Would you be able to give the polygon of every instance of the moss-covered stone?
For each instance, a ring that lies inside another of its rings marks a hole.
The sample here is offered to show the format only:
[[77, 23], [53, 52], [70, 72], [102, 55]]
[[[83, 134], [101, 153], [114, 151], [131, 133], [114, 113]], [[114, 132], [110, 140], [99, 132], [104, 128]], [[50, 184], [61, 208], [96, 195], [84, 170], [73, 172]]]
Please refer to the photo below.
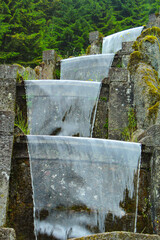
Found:
[[155, 240], [159, 240], [160, 238], [160, 236], [156, 235], [140, 234], [128, 232], [111, 232], [109, 233], [104, 233], [100, 234], [92, 235], [86, 237], [78, 238], [74, 238], [74, 240], [121, 240], [119, 239], [124, 240], [129, 240], [127, 239], [134, 240], [153, 240], [151, 239]]
[[131, 53], [129, 62], [128, 67], [128, 69], [130, 72], [134, 72], [138, 66], [139, 63], [142, 59], [142, 53], [139, 51], [133, 51], [135, 52]]

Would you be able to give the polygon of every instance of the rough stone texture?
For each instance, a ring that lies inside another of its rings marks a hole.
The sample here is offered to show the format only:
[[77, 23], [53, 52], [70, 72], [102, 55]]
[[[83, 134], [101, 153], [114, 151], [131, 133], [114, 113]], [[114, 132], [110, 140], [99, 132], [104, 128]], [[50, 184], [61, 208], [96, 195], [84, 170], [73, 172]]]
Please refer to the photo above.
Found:
[[14, 65], [12, 66], [4, 65], [0, 65], [0, 226], [4, 225], [6, 221], [6, 212], [8, 196], [9, 182], [10, 173], [11, 161], [12, 149], [14, 125], [14, 118], [15, 114], [14, 113], [15, 99], [16, 85], [16, 81], [17, 71], [18, 67]]
[[153, 125], [145, 131], [145, 134], [144, 137], [139, 141], [143, 144], [145, 144], [145, 146], [151, 147], [153, 148], [152, 152], [153, 151], [151, 159], [151, 186], [150, 195], [151, 211], [151, 215], [154, 233], [160, 234], [160, 125]]
[[132, 49], [133, 42], [126, 42], [122, 43], [122, 50], [121, 50], [116, 54], [112, 64], [112, 66], [110, 70], [108, 75], [109, 81], [109, 89], [108, 110], [108, 138], [111, 139], [115, 139], [119, 140], [122, 139], [121, 133], [128, 124], [128, 112], [131, 107], [133, 107], [133, 83], [131, 80], [129, 72], [127, 69], [130, 53], [134, 52], [133, 51], [133, 47]]
[[17, 80], [19, 83], [23, 81], [21, 80], [32, 80], [36, 79], [36, 75], [35, 70], [29, 67], [24, 68], [23, 66], [19, 66], [18, 69], [17, 76]]
[[[160, 70], [160, 54], [159, 43], [157, 39], [154, 44], [148, 41], [143, 41], [140, 48], [141, 54], [142, 52], [142, 57], [143, 61], [144, 61], [149, 64], [157, 71], [158, 71]], [[160, 76], [160, 72], [159, 72], [159, 76]]]
[[32, 189], [31, 184], [30, 167], [28, 153], [26, 138], [22, 136], [17, 136], [14, 142], [13, 153], [10, 184], [8, 211], [7, 225], [10, 227], [15, 229], [17, 240], [35, 240], [33, 224], [33, 208]]
[[160, 15], [158, 16], [154, 15], [156, 14], [152, 14], [150, 15], [149, 16], [149, 21], [147, 25], [147, 28], [154, 26], [160, 27]]
[[[154, 152], [152, 158], [152, 163], [151, 161], [152, 166], [152, 170], [151, 175], [152, 175], [151, 182], [151, 196], [152, 212], [152, 216], [153, 228], [155, 233], [160, 234], [160, 144], [159, 145], [159, 147], [155, 147], [154, 150]], [[160, 136], [159, 138], [159, 142], [160, 142]]]
[[129, 240], [133, 239], [140, 240], [149, 240], [147, 239], [153, 240], [151, 239], [155, 240], [159, 240], [160, 238], [160, 236], [154, 235], [144, 234], [140, 234], [128, 232], [111, 232], [109, 233], [105, 233], [93, 235], [87, 236], [88, 237], [76, 238], [72, 239], [72, 240], [76, 239], [74, 240], [99, 240], [97, 239], [102, 240], [120, 240], [118, 239], [125, 240]]
[[13, 127], [14, 121], [14, 114], [15, 116], [14, 112], [10, 111], [0, 111], [0, 132], [5, 132], [13, 134], [13, 129], [14, 131]]
[[16, 238], [15, 231], [13, 229], [7, 228], [0, 228], [0, 239], [3, 240], [16, 240]]
[[145, 134], [145, 131], [142, 129], [137, 129], [133, 134], [133, 139], [132, 137], [133, 142], [139, 142], [141, 138], [143, 138]]
[[19, 65], [0, 65], [0, 79], [5, 79], [3, 78], [8, 79], [16, 79], [17, 75], [17, 70], [18, 72]]
[[131, 84], [127, 69], [117, 68], [111, 68], [109, 72], [110, 85], [109, 92], [109, 105], [108, 116], [109, 114], [108, 121], [108, 135], [109, 139], [117, 139], [117, 140], [121, 139], [121, 133], [128, 123], [128, 113], [129, 109], [132, 105], [133, 100], [132, 91], [132, 84]]
[[150, 91], [150, 87], [146, 82], [144, 79], [150, 77], [149, 81], [157, 88], [158, 88], [158, 84], [155, 75], [154, 69], [149, 65], [144, 63], [140, 63], [134, 75], [134, 105], [136, 109], [137, 127], [142, 129], [146, 129], [150, 126], [154, 124], [159, 124], [160, 122], [160, 107], [157, 112], [157, 116], [149, 114], [149, 108], [154, 105], [154, 96], [151, 97]]
[[[101, 138], [105, 139], [108, 138], [108, 109], [109, 91], [109, 84], [105, 83], [101, 85], [103, 86], [102, 87], [100, 93], [97, 109], [95, 122], [94, 126], [93, 135], [92, 137], [97, 138]], [[102, 81], [105, 82], [105, 81], [106, 80]]]
[[101, 37], [99, 32], [97, 31], [93, 32], [90, 32], [89, 35], [89, 41], [91, 45], [89, 46], [87, 54], [92, 55], [96, 54], [100, 54], [101, 52], [102, 37]]
[[92, 43], [99, 40], [99, 32], [97, 31], [93, 31], [95, 32], [90, 32], [89, 35], [89, 41], [92, 45]]
[[56, 50], [46, 50], [48, 51], [43, 51], [43, 62], [40, 66], [36, 66], [34, 70], [36, 74], [36, 79], [55, 79], [57, 77], [55, 71], [57, 69], [57, 65], [59, 69], [59, 64], [58, 64], [60, 60], [57, 55], [55, 51]]
[[112, 64], [112, 67], [125, 68], [127, 69], [128, 64], [130, 56], [130, 55], [133, 51], [132, 44], [133, 46], [133, 42], [123, 42], [122, 45], [122, 49], [119, 51], [118, 52], [115, 56]]
[[48, 61], [53, 61], [55, 58], [56, 53], [55, 50], [46, 50], [48, 51], [43, 51], [43, 61], [46, 63], [50, 62]]
[[2, 78], [4, 79], [0, 79], [0, 111], [14, 111], [14, 105], [15, 95], [16, 83], [16, 79], [10, 78], [6, 78], [8, 79]]

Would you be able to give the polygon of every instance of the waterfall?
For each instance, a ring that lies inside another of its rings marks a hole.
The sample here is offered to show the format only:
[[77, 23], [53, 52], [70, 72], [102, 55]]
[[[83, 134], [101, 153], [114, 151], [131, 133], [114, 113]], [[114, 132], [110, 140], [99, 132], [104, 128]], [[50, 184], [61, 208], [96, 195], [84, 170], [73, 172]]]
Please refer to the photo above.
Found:
[[108, 71], [111, 66], [114, 56], [113, 52], [109, 54], [104, 54], [90, 55], [77, 57], [65, 59], [61, 61], [61, 80], [85, 80], [101, 82], [104, 78], [108, 76]]
[[143, 29], [143, 26], [135, 28], [134, 28], [122, 31], [108, 36], [104, 38], [103, 37], [102, 53], [104, 54], [115, 53], [120, 50], [122, 49], [122, 42], [124, 42], [135, 41], [136, 39], [141, 33]]
[[25, 83], [26, 88], [26, 92], [28, 104], [28, 119], [29, 117], [28, 125], [30, 130], [30, 134], [35, 135], [52, 135], [75, 136], [90, 137], [92, 130], [93, 126], [94, 114], [99, 95], [100, 83], [98, 82], [77, 81], [43, 80], [35, 80], [29, 81], [28, 79]]
[[[94, 233], [107, 231], [107, 226], [106, 221], [109, 215], [119, 220], [126, 215], [126, 210], [124, 204], [127, 190], [129, 199], [135, 198], [134, 182], [138, 174], [139, 178], [139, 168], [141, 152], [141, 145], [137, 143], [97, 139], [91, 138], [96, 114], [96, 110], [100, 91], [101, 81], [108, 76], [108, 72], [113, 60], [115, 52], [119, 50], [122, 46], [122, 41], [133, 41], [142, 32], [142, 27], [139, 28], [127, 30], [104, 38], [103, 43], [103, 54], [77, 57], [62, 60], [61, 65], [61, 80], [29, 80], [25, 81], [28, 111], [28, 124], [31, 135], [27, 135], [31, 172], [34, 207], [34, 226], [36, 239], [42, 239], [41, 236], [62, 240], [73, 237], [81, 237]], [[136, 198], [136, 216], [137, 218], [138, 195]], [[136, 228], [136, 218], [135, 220], [135, 230]], [[138, 194], [138, 185], [136, 194]]]
[[35, 229], [36, 235], [43, 234], [56, 237], [58, 239], [65, 239], [65, 233], [72, 229], [70, 237], [80, 237], [94, 233], [93, 229], [98, 226], [98, 232], [105, 231], [105, 218], [109, 213], [120, 218], [125, 215], [125, 210], [120, 207], [120, 202], [123, 202], [125, 190], [128, 189], [130, 198], [133, 197], [134, 190], [133, 181], [138, 168], [138, 164], [141, 153], [141, 144], [118, 141], [87, 138], [78, 138], [59, 136], [34, 136], [28, 135], [29, 145], [28, 143], [31, 165], [31, 173], [33, 181], [33, 190], [35, 213]]

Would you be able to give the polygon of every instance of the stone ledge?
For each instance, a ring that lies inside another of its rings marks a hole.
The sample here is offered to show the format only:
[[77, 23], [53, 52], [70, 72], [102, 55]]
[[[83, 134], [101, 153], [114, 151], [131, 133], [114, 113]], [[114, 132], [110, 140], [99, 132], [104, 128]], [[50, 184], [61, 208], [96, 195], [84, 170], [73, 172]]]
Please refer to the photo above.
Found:
[[131, 240], [129, 239], [134, 240], [160, 240], [160, 236], [156, 235], [144, 234], [135, 233], [127, 232], [112, 232], [108, 233], [104, 233], [92, 235], [85, 237], [71, 239], [74, 240]]
[[0, 240], [16, 240], [16, 235], [14, 229], [8, 228], [0, 228]]
[[124, 68], [111, 67], [109, 71], [109, 74], [108, 74], [110, 82], [128, 82], [128, 70]]

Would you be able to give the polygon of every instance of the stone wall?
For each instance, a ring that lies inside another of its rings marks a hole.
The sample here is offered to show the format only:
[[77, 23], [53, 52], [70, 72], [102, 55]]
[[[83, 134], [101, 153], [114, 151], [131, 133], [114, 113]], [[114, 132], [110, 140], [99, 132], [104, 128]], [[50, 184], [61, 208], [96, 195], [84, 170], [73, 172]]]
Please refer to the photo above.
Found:
[[[11, 164], [12, 148], [13, 143], [14, 121], [14, 117], [15, 115], [14, 110], [15, 104], [16, 84], [17, 66], [13, 66], [1, 65], [0, 68], [0, 226], [4, 226], [6, 223], [6, 216], [8, 197], [9, 184]], [[6, 233], [8, 232], [4, 233], [5, 229], [3, 230], [4, 236], [0, 239], [15, 239], [13, 238], [5, 238]], [[2, 234], [3, 235], [1, 230], [0, 234]]]
[[93, 137], [104, 138], [114, 139], [118, 140], [122, 139], [122, 133], [124, 129], [128, 124], [128, 115], [129, 109], [133, 107], [133, 83], [130, 77], [129, 71], [127, 69], [130, 53], [134, 50], [132, 49], [133, 41], [128, 43], [123, 43], [122, 48], [115, 56], [113, 61], [112, 66], [109, 71], [108, 78], [104, 79], [102, 85], [97, 111], [94, 129]]

